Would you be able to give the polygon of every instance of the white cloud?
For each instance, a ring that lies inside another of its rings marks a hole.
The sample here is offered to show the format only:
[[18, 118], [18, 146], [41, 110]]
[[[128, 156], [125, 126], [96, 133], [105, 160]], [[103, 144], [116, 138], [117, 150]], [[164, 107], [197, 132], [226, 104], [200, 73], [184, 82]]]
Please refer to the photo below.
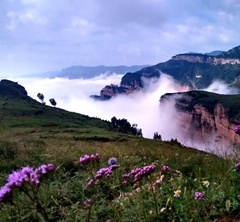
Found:
[[[65, 0], [60, 1], [56, 0], [47, 1], [33, 0], [13, 0], [9, 1], [2, 1], [0, 7], [1, 30], [0, 45], [2, 67], [0, 69], [0, 74], [6, 71], [15, 75], [22, 73], [36, 73], [57, 70], [74, 65], [112, 65], [155, 64], [168, 60], [175, 54], [192, 51], [197, 52], [208, 52], [214, 50], [227, 50], [239, 45], [240, 34], [240, 28], [238, 24], [240, 17], [238, 2], [234, 0], [204, 1], [196, 0], [197, 1], [182, 0], [180, 5], [178, 0], [169, 1], [165, 0], [155, 1], [151, 0], [116, 1], [108, 0], [104, 1], [92, 0], [73, 0], [69, 1]], [[6, 59], [9, 53], [14, 54], [16, 59], [11, 63]]]
[[[167, 140], [176, 139], [183, 144], [187, 146], [193, 147], [210, 152], [214, 152], [219, 155], [225, 155], [225, 152], [232, 153], [233, 151], [229, 145], [215, 142], [216, 135], [205, 136], [203, 141], [192, 137], [190, 138], [189, 132], [182, 127], [182, 123], [179, 119], [179, 115], [175, 108], [175, 100], [174, 98], [166, 103], [159, 104], [160, 97], [166, 93], [172, 93], [184, 90], [181, 86], [174, 81], [170, 76], [164, 74], [158, 79], [143, 79], [146, 87], [143, 90], [135, 92], [129, 95], [120, 95], [108, 101], [97, 101], [91, 98], [90, 95], [99, 94], [100, 90], [106, 85], [111, 84], [119, 84], [122, 75], [116, 74], [109, 76], [102, 74], [92, 79], [76, 79], [72, 80], [61, 78], [50, 79], [8, 78], [13, 80], [24, 86], [31, 97], [39, 101], [37, 97], [37, 93], [43, 93], [45, 97], [45, 102], [50, 106], [49, 99], [54, 98], [57, 103], [57, 107], [98, 118], [109, 120], [114, 116], [118, 118], [126, 118], [131, 124], [136, 123], [142, 129], [144, 137], [153, 138], [154, 132], [158, 132], [162, 137], [163, 140]], [[230, 88], [224, 83], [216, 80], [207, 90], [212, 92], [224, 94], [231, 94], [235, 92], [232, 88]], [[228, 150], [224, 149], [228, 146]]]

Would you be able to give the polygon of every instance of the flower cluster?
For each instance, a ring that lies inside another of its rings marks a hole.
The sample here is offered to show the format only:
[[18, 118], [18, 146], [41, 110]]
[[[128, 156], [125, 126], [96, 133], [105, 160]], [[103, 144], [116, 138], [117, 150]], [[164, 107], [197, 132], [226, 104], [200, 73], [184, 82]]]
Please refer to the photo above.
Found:
[[95, 179], [99, 179], [104, 176], [106, 177], [110, 177], [111, 173], [112, 175], [112, 170], [119, 167], [119, 165], [110, 165], [110, 166], [106, 168], [102, 168], [99, 170], [97, 172], [95, 176]]
[[94, 179], [91, 179], [87, 184], [85, 187], [85, 189], [86, 189], [96, 184], [97, 180], [98, 180], [104, 176], [106, 177], [110, 177], [111, 173], [112, 175], [112, 170], [119, 167], [119, 165], [110, 165], [110, 166], [106, 168], [102, 168], [99, 170], [97, 172], [94, 177]]
[[240, 125], [237, 125], [234, 129], [235, 134], [236, 133], [240, 133]]
[[166, 165], [164, 165], [163, 167], [162, 165], [161, 171], [165, 173], [168, 173], [170, 171], [170, 167]]
[[16, 171], [15, 171], [10, 174], [9, 174], [7, 182], [4, 186], [0, 188], [0, 201], [3, 201], [5, 198], [11, 194], [11, 189], [14, 188], [20, 188], [26, 183], [30, 183], [31, 185], [38, 186], [40, 185], [40, 180], [42, 175], [48, 173], [46, 172], [53, 171], [54, 169], [54, 165], [52, 164], [45, 165], [45, 164], [34, 170], [33, 168], [28, 166]]
[[88, 155], [84, 155], [84, 156], [79, 158], [80, 163], [84, 164], [88, 163], [92, 160], [99, 159], [100, 157], [101, 156], [97, 153], [95, 154]]
[[134, 182], [138, 181], [139, 180], [145, 175], [154, 170], [157, 167], [154, 165], [147, 165], [149, 166], [145, 166], [142, 168], [138, 168], [131, 170], [131, 172], [127, 174], [122, 175], [123, 180], [124, 179], [132, 177], [134, 177]]
[[195, 198], [200, 201], [204, 199], [204, 194], [200, 192], [195, 192]]

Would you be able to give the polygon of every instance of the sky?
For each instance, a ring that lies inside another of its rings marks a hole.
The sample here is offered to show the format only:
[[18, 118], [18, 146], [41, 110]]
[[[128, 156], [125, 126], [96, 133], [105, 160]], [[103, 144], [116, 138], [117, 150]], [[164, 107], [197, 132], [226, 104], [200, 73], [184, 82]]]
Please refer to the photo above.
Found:
[[176, 54], [188, 52], [196, 52], [203, 53], [218, 50], [225, 51], [239, 45], [240, 33], [240, 0], [234, 0], [116, 0], [0, 0], [0, 78], [4, 76], [18, 76], [28, 74], [42, 73], [50, 71], [60, 71], [64, 68], [75, 65], [91, 66], [102, 65], [153, 65], [166, 61]]

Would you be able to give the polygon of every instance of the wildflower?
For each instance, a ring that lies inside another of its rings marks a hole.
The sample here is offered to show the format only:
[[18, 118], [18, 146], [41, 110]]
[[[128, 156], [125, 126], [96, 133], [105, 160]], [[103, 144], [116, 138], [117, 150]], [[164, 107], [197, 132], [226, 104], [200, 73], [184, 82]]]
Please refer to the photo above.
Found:
[[88, 201], [84, 201], [84, 203], [83, 203], [85, 207], [88, 207], [86, 208], [90, 207], [90, 206], [92, 202], [92, 200], [90, 199], [86, 200]]
[[204, 194], [200, 192], [195, 192], [195, 198], [200, 201], [204, 199]]
[[208, 188], [208, 187], [210, 184], [210, 182], [208, 181], [203, 181], [203, 185]]
[[12, 172], [8, 177], [7, 182], [4, 186], [0, 188], [0, 201], [3, 201], [5, 197], [11, 193], [11, 188], [21, 188], [25, 183], [29, 183], [35, 186], [39, 186], [40, 184], [40, 180], [41, 176], [49, 171], [50, 171], [54, 170], [54, 166], [53, 164], [49, 164], [47, 165], [42, 165], [35, 170], [31, 167], [27, 166], [20, 169]]
[[180, 197], [181, 191], [182, 190], [178, 190], [174, 191], [174, 197]]
[[216, 209], [216, 206], [215, 205], [211, 205], [210, 208], [211, 209]]
[[117, 163], [117, 158], [113, 157], [111, 157], [110, 159], [109, 157], [108, 164], [109, 165], [116, 165]]
[[84, 164], [88, 163], [92, 160], [99, 159], [100, 157], [101, 156], [97, 153], [95, 154], [91, 154], [90, 156], [88, 155], [84, 155], [84, 156], [79, 158], [80, 163]]
[[239, 133], [240, 131], [240, 125], [237, 125], [234, 129], [235, 134], [236, 133]]
[[164, 175], [161, 175], [160, 179], [156, 180], [153, 184], [153, 186], [155, 186], [159, 185], [162, 181], [164, 177]]
[[127, 185], [127, 181], [125, 180], [123, 180], [122, 183], [123, 185]]
[[170, 168], [169, 166], [165, 165], [161, 168], [161, 170], [162, 172], [167, 173], [169, 172]]
[[95, 176], [95, 179], [99, 179], [103, 176], [108, 177], [110, 177], [111, 173], [112, 175], [112, 170], [119, 167], [119, 165], [110, 165], [110, 166], [106, 168], [102, 168], [99, 170], [97, 172]]
[[160, 211], [161, 213], [165, 211], [166, 211], [166, 207], [164, 207], [160, 209]]
[[140, 180], [143, 176], [147, 174], [151, 171], [152, 171], [157, 167], [154, 165], [150, 165], [148, 166], [144, 166], [140, 171], [136, 173], [134, 177], [134, 181], [136, 181]]
[[90, 180], [85, 187], [85, 189], [86, 189], [92, 186], [93, 185], [95, 185], [95, 181], [94, 180]]
[[134, 178], [134, 182], [138, 181], [139, 180], [145, 175], [154, 170], [157, 167], [154, 165], [147, 165], [149, 166], [145, 166], [142, 168], [136, 168], [132, 170], [131, 171], [131, 172], [127, 174], [123, 174], [122, 177], [124, 179], [126, 179], [132, 177]]
[[152, 215], [153, 213], [152, 209], [151, 211], [150, 209], [149, 214]]
[[6, 197], [10, 195], [11, 191], [11, 188], [10, 190], [9, 184], [5, 184], [4, 186], [0, 188], [0, 201], [3, 201]]
[[240, 168], [240, 162], [235, 165], [236, 170], [239, 170]]

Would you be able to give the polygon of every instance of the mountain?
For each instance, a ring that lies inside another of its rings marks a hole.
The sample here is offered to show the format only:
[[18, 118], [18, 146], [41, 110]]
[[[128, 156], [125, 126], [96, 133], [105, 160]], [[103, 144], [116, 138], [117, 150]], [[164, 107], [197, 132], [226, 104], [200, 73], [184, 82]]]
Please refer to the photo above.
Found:
[[191, 53], [179, 54], [174, 56], [169, 60], [165, 62], [157, 64], [153, 66], [146, 67], [140, 70], [135, 72], [131, 72], [127, 73], [123, 76], [119, 86], [113, 85], [109, 85], [102, 89], [99, 96], [93, 96], [93, 98], [103, 100], [108, 99], [120, 93], [130, 93], [136, 90], [138, 90], [144, 87], [143, 78], [159, 78], [162, 72], [171, 76], [178, 82], [182, 85], [190, 87], [192, 89], [202, 89], [208, 87], [215, 79], [221, 80], [234, 87], [240, 87], [240, 45], [226, 52], [223, 52], [216, 56], [208, 55], [210, 54]]
[[102, 66], [95, 66], [91, 67], [87, 66], [72, 66], [64, 69], [56, 76], [59, 77], [65, 77], [71, 79], [83, 78], [85, 79], [89, 78], [93, 78], [101, 74], [105, 74], [106, 73], [110, 75], [111, 74], [115, 73], [120, 74], [124, 74], [128, 72], [134, 72], [139, 70], [147, 66], [148, 65], [144, 65], [138, 66], [139, 65], [129, 66], [106, 66], [100, 65]]

